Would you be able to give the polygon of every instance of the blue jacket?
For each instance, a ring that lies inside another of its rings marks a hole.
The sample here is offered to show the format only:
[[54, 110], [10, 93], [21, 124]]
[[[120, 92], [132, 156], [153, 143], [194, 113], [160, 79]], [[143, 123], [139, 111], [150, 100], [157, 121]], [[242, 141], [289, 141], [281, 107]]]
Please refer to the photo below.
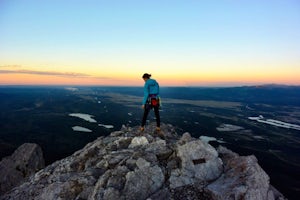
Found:
[[154, 94], [158, 96], [159, 96], [159, 85], [156, 80], [152, 79], [149, 79], [145, 82], [144, 87], [144, 96], [142, 104], [145, 105], [148, 98], [150, 94]]

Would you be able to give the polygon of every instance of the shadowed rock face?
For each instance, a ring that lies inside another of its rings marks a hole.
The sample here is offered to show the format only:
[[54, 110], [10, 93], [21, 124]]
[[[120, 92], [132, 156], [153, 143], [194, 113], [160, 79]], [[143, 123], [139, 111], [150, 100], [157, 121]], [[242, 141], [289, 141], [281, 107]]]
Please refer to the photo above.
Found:
[[240, 156], [223, 147], [216, 149], [198, 139], [192, 138], [187, 132], [180, 137], [176, 133], [172, 125], [162, 124], [161, 131], [166, 136], [162, 140], [155, 132], [155, 124], [150, 124], [141, 135], [137, 127], [122, 127], [121, 131], [112, 132], [108, 137], [100, 137], [72, 155], [50, 165], [31, 176], [28, 181], [1, 196], [0, 199], [38, 199], [79, 199], [84, 200], [105, 199], [109, 200], [142, 199], [220, 199], [268, 199], [268, 200], [285, 198], [269, 184], [269, 177], [258, 164], [255, 156]]
[[33, 174], [40, 169], [44, 168], [45, 164], [41, 148], [36, 144], [26, 143], [22, 145], [10, 156], [2, 159], [0, 163], [0, 195], [11, 189], [22, 182], [27, 177]]

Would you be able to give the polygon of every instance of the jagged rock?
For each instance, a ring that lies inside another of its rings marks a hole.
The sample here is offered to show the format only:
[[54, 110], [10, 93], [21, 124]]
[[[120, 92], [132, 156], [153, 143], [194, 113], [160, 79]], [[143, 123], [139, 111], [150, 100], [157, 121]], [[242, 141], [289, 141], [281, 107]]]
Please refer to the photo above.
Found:
[[170, 180], [170, 187], [173, 188], [179, 187], [197, 182], [210, 181], [215, 179], [221, 175], [222, 171], [222, 160], [218, 157], [218, 153], [213, 147], [206, 143], [204, 143], [200, 140], [194, 140], [196, 141], [191, 141], [183, 145], [179, 145], [177, 148], [177, 154], [181, 161], [181, 167], [174, 170], [172, 170]]
[[185, 132], [182, 136], [178, 142], [179, 145], [183, 145], [187, 143], [188, 142], [192, 141], [193, 139], [189, 133], [187, 132]]
[[253, 198], [267, 200], [285, 198], [269, 184], [269, 177], [259, 166], [254, 156], [241, 157], [222, 146], [216, 150], [210, 145], [192, 137], [187, 132], [181, 137], [174, 132], [175, 128], [171, 125], [161, 124], [161, 130], [166, 139], [161, 139], [155, 131], [156, 125], [151, 123], [141, 135], [137, 127], [122, 127], [120, 131], [113, 132], [108, 137], [100, 137], [72, 155], [50, 165], [31, 176], [26, 182], [0, 197], [1, 200], [16, 199], [14, 200], [40, 199], [47, 200], [54, 199], [69, 200], [73, 199], [82, 200], [129, 200], [134, 200], [193, 199], [231, 199], [248, 199]]
[[276, 199], [272, 187], [270, 188], [269, 177], [258, 164], [255, 156], [239, 156], [231, 151], [221, 146], [218, 150], [224, 158], [225, 170], [223, 174], [219, 179], [212, 183], [208, 185], [205, 189], [206, 192], [211, 194], [212, 199], [219, 200], [240, 199], [251, 200], [272, 199]]
[[3, 158], [0, 164], [0, 195], [6, 192], [23, 181], [27, 177], [31, 175], [40, 169], [44, 168], [45, 164], [41, 148], [36, 144], [29, 143], [25, 143], [18, 148], [11, 156]]
[[129, 146], [129, 148], [133, 148], [135, 147], [144, 145], [149, 144], [149, 143], [146, 137], [142, 136], [140, 137], [134, 137], [131, 142]]
[[162, 187], [164, 180], [164, 175], [160, 167], [156, 165], [157, 166], [150, 166], [144, 165], [143, 167], [139, 168], [132, 172], [127, 173], [126, 178], [126, 183], [124, 189], [125, 200], [126, 199], [145, 199]]

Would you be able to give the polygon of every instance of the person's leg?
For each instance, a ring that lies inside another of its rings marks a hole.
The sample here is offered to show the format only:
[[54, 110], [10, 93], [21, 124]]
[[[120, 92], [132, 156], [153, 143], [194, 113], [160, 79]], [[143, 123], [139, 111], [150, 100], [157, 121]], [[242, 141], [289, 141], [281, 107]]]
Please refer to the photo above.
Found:
[[145, 106], [142, 120], [141, 127], [141, 128], [145, 126], [148, 114], [149, 114], [150, 108], [149, 106]]
[[161, 132], [160, 125], [160, 117], [159, 110], [159, 106], [160, 105], [156, 106], [155, 105], [154, 110], [156, 118], [156, 122], [157, 126], [156, 128], [156, 132], [161, 139], [164, 139], [165, 137], [163, 132]]
[[156, 120], [157, 127], [160, 128], [160, 117], [159, 110], [159, 106], [155, 106], [154, 109]]

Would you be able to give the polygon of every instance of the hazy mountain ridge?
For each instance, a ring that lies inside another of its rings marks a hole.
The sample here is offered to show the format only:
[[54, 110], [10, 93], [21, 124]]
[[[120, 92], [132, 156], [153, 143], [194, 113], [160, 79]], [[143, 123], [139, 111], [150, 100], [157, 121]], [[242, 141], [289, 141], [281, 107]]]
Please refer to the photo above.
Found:
[[172, 125], [162, 124], [162, 132], [166, 136], [162, 140], [154, 131], [156, 126], [151, 123], [141, 135], [137, 127], [127, 127], [123, 126], [121, 130], [113, 132], [108, 137], [100, 137], [72, 155], [56, 162], [39, 171], [30, 177], [27, 181], [0, 197], [1, 200], [16, 199], [20, 200], [35, 199], [82, 199], [109, 199], [113, 200], [118, 199], [210, 199], [247, 199], [252, 200], [271, 199], [284, 199], [283, 195], [270, 185], [268, 176], [258, 164], [255, 156], [241, 156], [223, 147], [216, 149], [201, 140], [191, 137], [189, 133], [185, 133], [181, 138]]
[[300, 106], [299, 97], [300, 99], [300, 86], [292, 86], [270, 85], [259, 85], [257, 86], [252, 86], [230, 87], [221, 87], [209, 88], [201, 87], [171, 88], [162, 88], [162, 92], [165, 96], [169, 98], [188, 99], [207, 100], [230, 101], [236, 101], [246, 103], [270, 103], [280, 105], [293, 105]]

